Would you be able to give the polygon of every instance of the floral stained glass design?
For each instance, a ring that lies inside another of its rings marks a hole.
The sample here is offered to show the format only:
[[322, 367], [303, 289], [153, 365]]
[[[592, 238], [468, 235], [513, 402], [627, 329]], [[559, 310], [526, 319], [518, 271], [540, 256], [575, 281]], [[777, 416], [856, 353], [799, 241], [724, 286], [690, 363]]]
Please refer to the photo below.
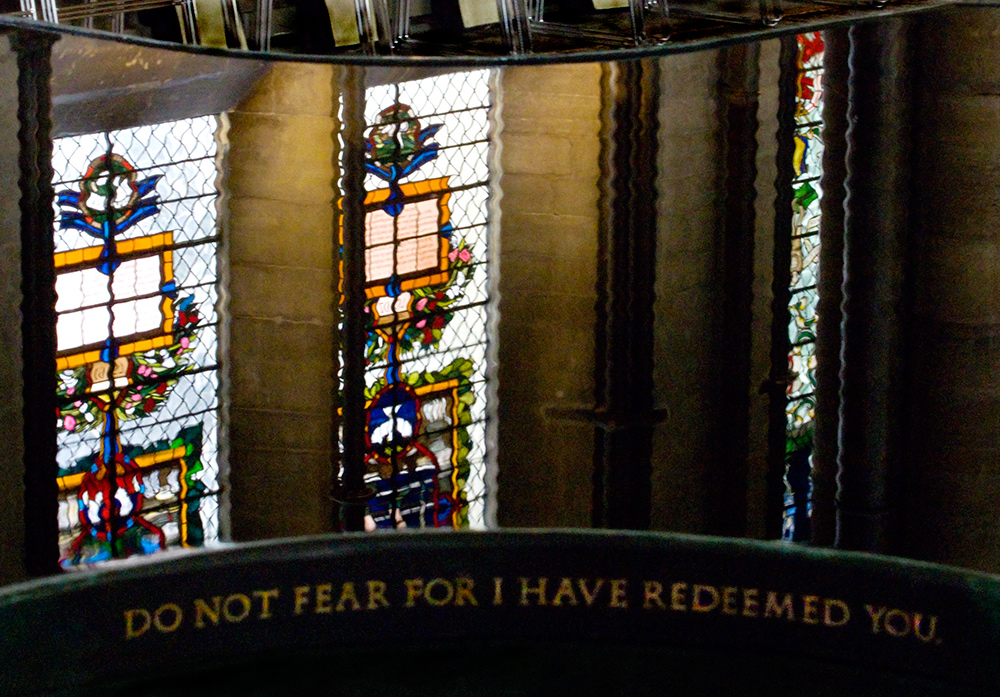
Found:
[[482, 70], [369, 88], [366, 93], [366, 314], [368, 326], [366, 387], [368, 483], [377, 491], [369, 506], [368, 527], [481, 527], [485, 526], [486, 466], [486, 391], [488, 239], [490, 71]]
[[815, 409], [816, 377], [816, 339], [820, 242], [819, 234], [821, 190], [820, 183], [823, 147], [822, 109], [823, 105], [823, 66], [824, 44], [821, 32], [811, 32], [797, 36], [798, 51], [793, 166], [793, 225], [792, 230], [789, 339], [791, 347], [788, 358], [791, 379], [787, 388], [785, 502], [782, 537], [788, 540], [804, 540], [809, 538], [808, 520], [811, 506], [811, 482], [810, 475]]
[[208, 117], [100, 134], [54, 140], [53, 160], [56, 192], [57, 352], [58, 515], [61, 561], [63, 568], [151, 553], [174, 547], [197, 547], [219, 539], [218, 387], [217, 334], [216, 118]]

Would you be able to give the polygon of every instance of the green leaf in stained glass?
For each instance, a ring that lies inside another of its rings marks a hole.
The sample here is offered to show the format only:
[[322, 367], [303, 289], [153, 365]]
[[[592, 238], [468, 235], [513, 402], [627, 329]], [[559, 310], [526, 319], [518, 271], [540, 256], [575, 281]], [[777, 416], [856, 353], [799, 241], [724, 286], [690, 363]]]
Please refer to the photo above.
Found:
[[799, 211], [804, 211], [814, 202], [819, 199], [819, 195], [808, 181], [796, 189], [794, 193], [792, 205], [794, 210]]

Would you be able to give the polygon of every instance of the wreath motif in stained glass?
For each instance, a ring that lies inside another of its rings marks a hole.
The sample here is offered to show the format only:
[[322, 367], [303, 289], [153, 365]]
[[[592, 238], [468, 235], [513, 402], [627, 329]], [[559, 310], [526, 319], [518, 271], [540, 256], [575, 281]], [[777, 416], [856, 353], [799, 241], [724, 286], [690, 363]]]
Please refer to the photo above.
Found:
[[468, 473], [466, 464], [472, 445], [466, 425], [471, 422], [470, 409], [475, 398], [471, 388], [474, 361], [460, 358], [440, 370], [403, 374], [400, 381], [389, 383], [387, 377], [380, 379], [365, 392], [369, 405], [369, 472], [376, 472], [384, 482], [394, 478], [399, 497], [397, 501], [376, 499], [370, 506], [371, 515], [380, 519], [388, 519], [393, 504], [402, 509], [422, 505], [426, 506], [425, 516], [433, 526], [461, 527], [465, 522], [465, 490]]
[[[149, 196], [161, 176], [152, 176], [139, 181], [133, 166], [120, 155], [113, 153], [97, 157], [90, 164], [80, 182], [80, 191], [62, 191], [57, 194], [57, 200], [63, 210], [60, 221], [60, 229], [72, 228], [79, 229], [99, 239], [107, 239], [112, 232], [124, 232], [138, 222], [158, 213], [157, 196]], [[125, 197], [124, 205], [118, 206], [108, 202], [116, 202]], [[90, 203], [91, 197], [97, 197], [97, 204]]]

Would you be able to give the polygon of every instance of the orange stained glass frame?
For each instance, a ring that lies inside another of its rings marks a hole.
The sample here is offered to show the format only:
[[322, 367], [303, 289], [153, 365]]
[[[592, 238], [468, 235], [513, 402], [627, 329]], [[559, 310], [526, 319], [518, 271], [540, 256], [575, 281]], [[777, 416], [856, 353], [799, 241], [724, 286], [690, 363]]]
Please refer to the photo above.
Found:
[[[450, 394], [450, 408], [451, 426], [449, 430], [451, 439], [451, 476], [452, 491], [459, 491], [458, 478], [460, 468], [456, 458], [459, 450], [458, 434], [460, 425], [457, 409], [459, 397], [458, 391], [460, 384], [458, 379], [451, 379], [443, 382], [426, 384], [413, 388], [415, 393], [421, 397], [437, 394]], [[457, 525], [456, 517], [460, 511], [457, 507], [451, 514], [453, 526]], [[370, 408], [370, 403], [366, 405], [366, 409]]]
[[[143, 253], [159, 251], [161, 262], [161, 285], [173, 281], [173, 263], [172, 256], [173, 232], [164, 232], [153, 235], [116, 242], [116, 253], [122, 257], [143, 257]], [[122, 356], [170, 346], [174, 343], [172, 331], [174, 318], [173, 309], [173, 299], [164, 297], [160, 307], [164, 320], [162, 326], [162, 334], [155, 333], [122, 345], [118, 348], [118, 355]], [[54, 263], [57, 273], [83, 269], [94, 266], [101, 256], [103, 244], [54, 254]], [[57, 370], [70, 369], [100, 360], [100, 349], [85, 351], [76, 351], [57, 357]]]
[[[450, 221], [449, 199], [451, 195], [449, 190], [449, 176], [412, 183], [401, 184], [400, 189], [405, 198], [403, 202], [408, 204], [431, 199], [437, 199], [439, 215], [438, 222], [438, 231]], [[435, 271], [400, 281], [400, 290], [407, 291], [446, 282], [449, 276], [448, 272], [449, 264], [448, 254], [450, 250], [449, 241], [439, 235], [438, 248], [438, 265]], [[364, 203], [366, 213], [379, 209], [387, 200], [391, 191], [386, 188], [368, 191]], [[371, 300], [388, 295], [384, 278], [366, 283], [366, 297]], [[366, 248], [366, 268], [371, 267], [370, 250]], [[342, 222], [339, 229], [339, 242], [343, 243], [343, 227]], [[339, 291], [343, 292], [343, 273], [340, 274]], [[342, 198], [338, 202], [338, 208], [342, 210]]]

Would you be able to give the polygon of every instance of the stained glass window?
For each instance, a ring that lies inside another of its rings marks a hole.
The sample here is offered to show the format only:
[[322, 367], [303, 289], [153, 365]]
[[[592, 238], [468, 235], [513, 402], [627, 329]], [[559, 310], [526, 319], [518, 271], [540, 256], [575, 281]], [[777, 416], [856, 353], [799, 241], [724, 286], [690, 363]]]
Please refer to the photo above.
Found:
[[819, 232], [821, 191], [820, 182], [823, 147], [822, 109], [823, 105], [823, 66], [824, 44], [821, 32], [811, 32], [797, 36], [798, 58], [797, 62], [793, 173], [793, 224], [792, 228], [789, 337], [791, 348], [788, 357], [791, 379], [787, 388], [785, 478], [785, 501], [782, 536], [786, 540], [808, 539], [809, 527], [807, 523], [811, 506], [811, 465], [816, 389], [816, 338], [820, 241]]
[[367, 352], [366, 385], [367, 431], [366, 479], [377, 493], [369, 505], [368, 527], [481, 527], [485, 526], [487, 377], [487, 284], [489, 273], [489, 135], [492, 71], [481, 70], [369, 88], [366, 92], [366, 189], [365, 208]]
[[218, 377], [217, 196], [217, 118], [209, 117], [55, 140], [53, 158], [56, 197], [55, 262], [57, 277], [57, 364], [58, 516], [61, 565], [69, 570], [82, 564], [147, 554], [170, 548], [201, 546], [219, 539]]

